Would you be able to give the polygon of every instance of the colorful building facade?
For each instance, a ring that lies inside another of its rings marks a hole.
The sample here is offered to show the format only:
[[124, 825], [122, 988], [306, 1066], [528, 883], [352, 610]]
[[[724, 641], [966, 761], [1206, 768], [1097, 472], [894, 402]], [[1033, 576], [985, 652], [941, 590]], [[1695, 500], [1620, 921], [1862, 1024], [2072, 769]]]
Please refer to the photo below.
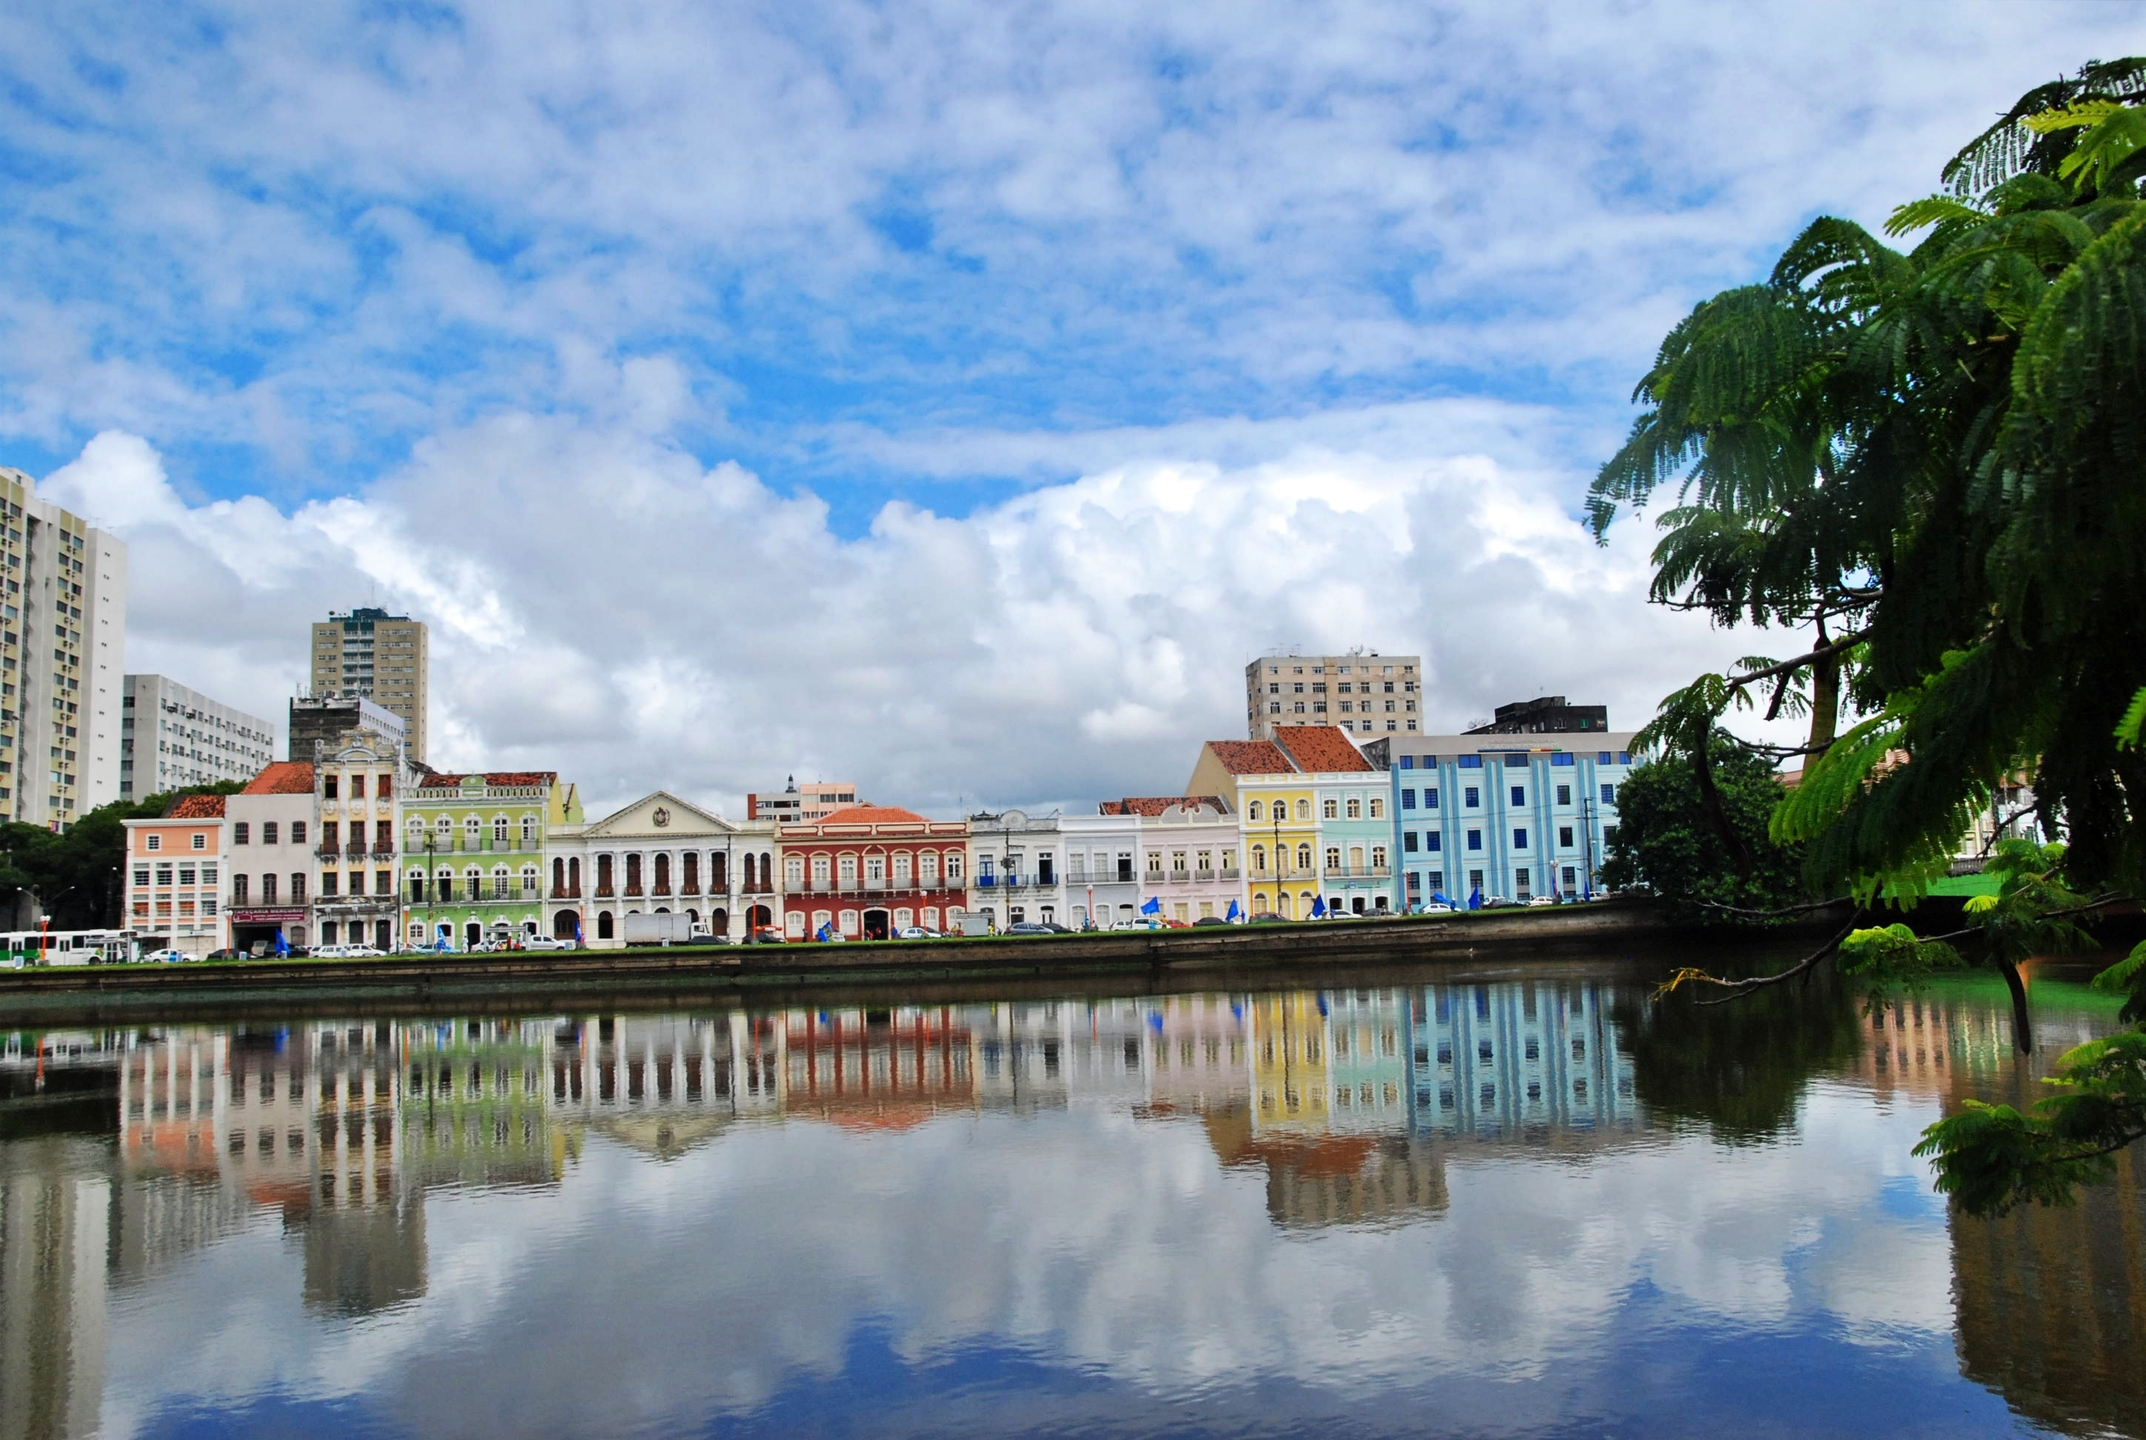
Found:
[[1396, 909], [1398, 891], [1393, 864], [1388, 785], [1345, 733], [1332, 726], [1288, 726], [1277, 730], [1274, 741], [1214, 741], [1204, 746], [1187, 790], [1216, 794], [1239, 815], [1251, 912], [1297, 920], [1338, 910], [1362, 915]]
[[126, 870], [123, 906], [127, 927], [136, 931], [143, 949], [173, 948], [197, 958], [229, 944], [224, 900], [227, 871], [225, 816], [226, 795], [191, 795], [180, 798], [161, 818], [126, 820]]
[[446, 945], [458, 949], [548, 933], [546, 885], [550, 838], [557, 829], [582, 820], [576, 787], [562, 782], [555, 771], [426, 774], [411, 787], [403, 803], [403, 896], [407, 909], [403, 930], [411, 947]]
[[638, 913], [678, 913], [716, 938], [734, 938], [777, 923], [775, 821], [733, 822], [665, 791], [657, 791], [589, 824], [576, 818], [554, 832], [548, 866], [550, 933], [559, 939], [579, 939], [592, 949], [624, 946], [624, 917]]
[[819, 821], [780, 826], [778, 836], [784, 937], [801, 941], [826, 931], [852, 939], [883, 939], [913, 925], [935, 930], [956, 928], [971, 906], [969, 828], [965, 821], [935, 821], [898, 807], [860, 806], [839, 811]]

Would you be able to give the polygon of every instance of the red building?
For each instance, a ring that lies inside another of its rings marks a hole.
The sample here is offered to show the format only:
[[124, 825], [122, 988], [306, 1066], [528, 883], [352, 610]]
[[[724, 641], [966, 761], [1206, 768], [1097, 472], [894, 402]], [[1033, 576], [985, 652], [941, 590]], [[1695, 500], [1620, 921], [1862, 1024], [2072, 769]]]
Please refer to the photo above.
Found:
[[835, 812], [821, 820], [780, 826], [778, 833], [786, 938], [808, 940], [825, 927], [850, 939], [884, 939], [910, 926], [951, 931], [968, 907], [968, 825], [962, 821], [933, 821], [902, 808], [860, 805]]

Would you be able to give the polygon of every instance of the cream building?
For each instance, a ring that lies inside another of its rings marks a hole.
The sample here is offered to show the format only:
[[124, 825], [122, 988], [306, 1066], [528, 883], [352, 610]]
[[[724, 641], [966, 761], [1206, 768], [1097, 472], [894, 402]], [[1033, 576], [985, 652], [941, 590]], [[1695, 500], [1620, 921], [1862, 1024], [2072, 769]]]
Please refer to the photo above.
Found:
[[230, 707], [161, 675], [126, 674], [120, 724], [121, 755], [117, 798], [134, 800], [182, 788], [230, 781], [249, 782], [275, 759], [275, 728], [273, 722]]
[[552, 834], [547, 908], [554, 937], [578, 937], [591, 949], [623, 947], [623, 916], [635, 913], [684, 913], [719, 938], [742, 938], [748, 925], [775, 926], [780, 910], [775, 878], [775, 822], [766, 820], [735, 822], [660, 790], [592, 823], [560, 825]]
[[1360, 739], [1375, 734], [1415, 732], [1419, 729], [1422, 673], [1420, 655], [1388, 655], [1360, 648], [1338, 655], [1274, 655], [1258, 657], [1246, 665], [1247, 733], [1251, 740], [1272, 740], [1279, 728], [1306, 725], [1333, 725]]
[[[312, 624], [310, 658], [311, 690], [313, 698], [364, 698], [401, 717], [405, 724], [409, 759], [421, 763], [426, 759], [429, 695], [428, 631], [424, 623], [374, 608], [358, 608]], [[309, 756], [293, 753], [290, 758], [303, 761]]]
[[127, 565], [127, 546], [81, 518], [37, 498], [31, 476], [0, 466], [0, 655], [0, 816], [33, 824], [63, 826], [89, 810], [119, 798]]

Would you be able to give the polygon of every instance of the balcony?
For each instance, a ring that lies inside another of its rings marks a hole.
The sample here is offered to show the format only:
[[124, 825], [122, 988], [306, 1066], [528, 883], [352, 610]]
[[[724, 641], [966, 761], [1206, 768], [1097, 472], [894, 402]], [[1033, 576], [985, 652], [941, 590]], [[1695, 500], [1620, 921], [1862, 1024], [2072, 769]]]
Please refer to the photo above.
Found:
[[1213, 868], [1195, 869], [1193, 876], [1198, 882], [1213, 882], [1216, 878], [1217, 873]]
[[1174, 869], [1169, 872], [1169, 877], [1172, 883], [1184, 884], [1190, 881], [1192, 873], [1189, 869]]
[[551, 889], [550, 898], [556, 900], [581, 899], [581, 891], [579, 886], [556, 886]]

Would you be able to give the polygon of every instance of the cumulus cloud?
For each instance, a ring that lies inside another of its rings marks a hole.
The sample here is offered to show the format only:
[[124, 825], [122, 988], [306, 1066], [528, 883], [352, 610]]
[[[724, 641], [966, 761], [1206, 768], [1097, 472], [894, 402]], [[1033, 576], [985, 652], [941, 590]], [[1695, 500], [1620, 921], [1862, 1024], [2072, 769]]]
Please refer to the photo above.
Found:
[[306, 621], [331, 609], [375, 601], [432, 625], [436, 765], [558, 768], [599, 805], [663, 784], [722, 805], [791, 774], [855, 778], [873, 798], [946, 810], [957, 803], [1072, 803], [1181, 786], [1202, 740], [1243, 734], [1243, 663], [1274, 644], [1425, 652], [1424, 728], [1455, 728], [1501, 702], [1549, 690], [1611, 704], [1613, 718], [1636, 725], [1663, 692], [1736, 651], [1729, 638], [1643, 604], [1645, 534], [1634, 526], [1600, 549], [1559, 505], [1553, 472], [1481, 454], [1409, 455], [1412, 443], [1346, 452], [1279, 432], [1269, 458], [1227, 465], [1172, 452], [1173, 436], [1150, 436], [1148, 454], [954, 518], [896, 501], [854, 539], [831, 531], [825, 505], [809, 493], [784, 495], [733, 462], [705, 465], [655, 434], [556, 417], [505, 414], [421, 444], [411, 461], [365, 490], [279, 510], [260, 497], [188, 503], [138, 436], [104, 433], [46, 482], [54, 497], [114, 529], [134, 547], [129, 667], [168, 672], [272, 716], [304, 677]]

